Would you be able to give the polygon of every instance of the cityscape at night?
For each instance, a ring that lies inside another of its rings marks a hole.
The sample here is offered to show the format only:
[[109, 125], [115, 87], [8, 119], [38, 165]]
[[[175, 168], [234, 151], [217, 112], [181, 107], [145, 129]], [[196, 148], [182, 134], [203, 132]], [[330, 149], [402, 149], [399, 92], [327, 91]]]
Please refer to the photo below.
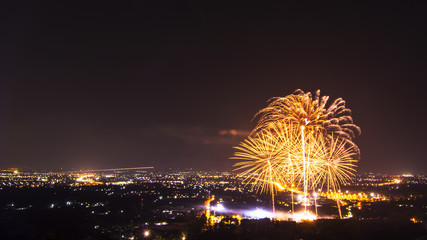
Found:
[[[258, 195], [242, 182], [233, 172], [199, 171], [190, 170], [159, 172], [152, 170], [120, 170], [89, 172], [51, 172], [19, 171], [19, 169], [3, 169], [1, 175], [1, 238], [9, 237], [25, 239], [38, 238], [62, 239], [66, 238], [83, 239], [146, 239], [148, 232], [153, 239], [165, 238], [170, 239], [198, 239], [213, 238], [215, 230], [221, 229], [230, 232], [246, 223], [272, 218], [270, 198], [264, 195]], [[379, 221], [400, 219], [404, 225], [400, 227], [406, 230], [393, 237], [403, 238], [403, 233], [413, 237], [423, 233], [422, 222], [426, 221], [426, 191], [427, 177], [423, 175], [402, 174], [398, 175], [366, 173], [357, 175], [339, 192], [345, 221]], [[292, 219], [291, 208], [302, 209], [301, 195], [295, 197], [295, 204], [291, 206], [290, 192], [278, 192], [276, 204], [278, 215], [274, 221], [308, 223], [300, 219]], [[319, 192], [316, 203], [319, 219], [325, 221], [337, 218], [336, 206], [327, 192]], [[308, 233], [300, 232], [300, 237], [305, 237]], [[314, 210], [314, 203], [312, 198], [310, 206]], [[33, 221], [33, 218], [44, 220]]]
[[424, 82], [427, 78], [427, 2], [318, 2], [185, 1], [11, 1], [2, 3], [0, 9], [0, 209], [0, 240], [112, 240], [119, 239], [228, 240], [322, 240], [427, 239], [427, 166], [425, 147], [427, 131], [423, 124], [427, 116]]

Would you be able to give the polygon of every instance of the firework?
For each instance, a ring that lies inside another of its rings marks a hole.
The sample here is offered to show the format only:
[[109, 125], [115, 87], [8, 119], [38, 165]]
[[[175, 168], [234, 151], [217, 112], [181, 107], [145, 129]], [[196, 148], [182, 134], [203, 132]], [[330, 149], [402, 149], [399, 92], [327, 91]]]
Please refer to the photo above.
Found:
[[270, 124], [270, 129], [259, 132], [255, 138], [249, 137], [237, 147], [234, 148], [238, 150], [232, 158], [242, 160], [234, 165], [236, 171], [242, 170], [239, 176], [244, 178], [243, 182], [247, 184], [252, 183], [252, 190], [263, 193], [270, 193], [272, 196], [273, 213], [274, 211], [274, 196], [279, 186], [283, 188], [283, 186], [287, 187], [290, 182], [297, 178], [294, 175], [299, 172], [294, 169], [297, 165], [290, 156], [297, 155], [299, 143], [298, 133], [295, 128], [288, 124]]
[[[296, 155], [292, 156], [292, 162], [294, 162], [294, 167], [289, 170], [297, 171], [296, 178], [292, 180], [295, 182], [297, 187], [303, 187], [304, 206], [306, 212], [307, 210], [307, 202], [308, 192], [317, 189], [336, 192], [340, 190], [340, 185], [347, 183], [354, 174], [357, 161], [355, 157], [356, 154], [353, 148], [346, 146], [346, 142], [339, 138], [332, 136], [330, 140], [326, 141], [323, 135], [314, 133], [304, 134], [301, 130], [301, 139], [304, 139], [297, 148], [302, 149], [303, 152], [299, 154], [295, 151]], [[341, 212], [338, 199], [336, 198], [340, 217], [341, 217]], [[289, 176], [289, 173], [283, 175], [283, 177]]]
[[[320, 96], [320, 91], [313, 97], [310, 92], [305, 93], [301, 90], [297, 90], [294, 94], [274, 99], [269, 105], [255, 115], [260, 117], [258, 124], [252, 133], [253, 137], [250, 136], [236, 148], [238, 150], [232, 158], [242, 160], [234, 165], [235, 170], [242, 171], [239, 175], [245, 184], [252, 184], [252, 189], [262, 193], [270, 193], [272, 197], [272, 205], [274, 214], [274, 196], [277, 190], [290, 190], [292, 195], [292, 213], [293, 211], [293, 193], [302, 187], [305, 212], [307, 212], [308, 199], [308, 191], [318, 188], [336, 192], [340, 189], [340, 185], [349, 181], [354, 174], [359, 151], [357, 147], [351, 140], [360, 133], [360, 128], [353, 124], [350, 110], [345, 107], [345, 101], [339, 98], [327, 107], [328, 96]], [[339, 199], [337, 199], [338, 210], [341, 218]]]
[[355, 153], [351, 147], [346, 147], [345, 143], [342, 139], [332, 137], [332, 142], [327, 143], [321, 138], [317, 137], [313, 142], [312, 140], [314, 170], [315, 180], [313, 181], [314, 185], [319, 185], [320, 189], [326, 187], [326, 191], [334, 191], [340, 190], [340, 185], [349, 182], [354, 175], [357, 160], [355, 158]]
[[270, 99], [271, 103], [265, 108], [259, 111], [254, 117], [260, 117], [257, 125], [253, 132], [255, 133], [262, 129], [268, 128], [268, 125], [272, 122], [283, 121], [285, 120], [299, 126], [304, 126], [306, 132], [314, 132], [323, 134], [328, 142], [332, 135], [342, 138], [345, 142], [353, 148], [355, 152], [359, 154], [359, 149], [351, 140], [356, 136], [361, 134], [361, 130], [357, 125], [353, 124], [353, 120], [351, 116], [351, 110], [345, 107], [345, 101], [341, 98], [335, 99], [328, 107], [329, 96], [320, 96], [320, 90], [317, 90], [314, 98], [310, 92], [305, 93], [299, 89], [292, 94], [284, 97], [278, 97]]
[[[327, 144], [322, 137], [312, 135], [313, 138], [309, 147], [311, 154], [309, 163], [309, 169], [307, 175], [310, 180], [310, 186], [317, 187], [321, 189], [326, 188], [327, 192], [331, 191], [335, 192], [340, 191], [340, 185], [349, 182], [354, 175], [357, 160], [353, 157], [356, 155], [352, 147], [346, 147], [346, 142], [338, 138], [331, 137], [331, 140]], [[340, 218], [342, 218], [340, 204], [340, 200], [337, 198], [336, 200]]]

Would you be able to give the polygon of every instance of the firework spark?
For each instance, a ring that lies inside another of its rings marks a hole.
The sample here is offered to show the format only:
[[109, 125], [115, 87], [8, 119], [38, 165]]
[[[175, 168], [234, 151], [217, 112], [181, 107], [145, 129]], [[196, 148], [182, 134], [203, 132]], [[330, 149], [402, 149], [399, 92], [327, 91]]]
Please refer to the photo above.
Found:
[[[294, 190], [302, 187], [303, 197], [306, 203], [309, 191], [318, 188], [336, 192], [340, 189], [340, 185], [349, 181], [354, 174], [359, 150], [351, 140], [356, 134], [360, 134], [360, 128], [353, 124], [350, 110], [345, 107], [345, 101], [340, 98], [335, 100], [330, 106], [326, 107], [329, 96], [320, 97], [319, 89], [313, 99], [311, 92], [305, 93], [298, 89], [294, 94], [281, 98], [275, 98], [268, 107], [258, 112], [256, 116], [261, 116], [257, 126], [253, 132], [254, 137], [250, 136], [236, 148], [238, 150], [232, 158], [242, 160], [234, 165], [235, 170], [242, 171], [239, 175], [244, 178], [244, 183], [249, 184], [258, 192], [270, 193], [272, 197], [272, 204], [274, 213], [274, 196], [277, 190], [290, 190], [292, 195], [292, 203]], [[337, 198], [338, 209], [341, 217], [340, 205]], [[307, 204], [304, 204], [305, 208], [304, 212], [307, 212]]]
[[299, 89], [292, 94], [284, 97], [277, 97], [270, 99], [271, 103], [265, 108], [260, 110], [254, 117], [260, 117], [257, 125], [253, 132], [255, 133], [262, 129], [268, 128], [268, 125], [272, 122], [287, 120], [294, 124], [305, 127], [306, 132], [317, 132], [323, 134], [328, 141], [333, 134], [341, 138], [359, 154], [360, 152], [356, 145], [351, 140], [361, 133], [361, 128], [354, 124], [351, 114], [351, 110], [345, 107], [346, 102], [341, 98], [336, 98], [328, 107], [329, 96], [320, 96], [320, 90], [317, 90], [314, 98], [310, 92], [305, 93]]
[[[308, 175], [312, 180], [311, 183], [313, 187], [317, 187], [321, 189], [325, 187], [327, 192], [331, 191], [335, 192], [340, 191], [340, 185], [349, 182], [354, 175], [357, 160], [353, 157], [356, 155], [352, 147], [346, 147], [346, 142], [339, 138], [335, 138], [332, 136], [331, 140], [327, 144], [322, 137], [314, 136], [312, 137], [316, 138], [311, 141], [311, 145], [313, 156], [312, 164], [310, 164], [311, 168]], [[336, 198], [340, 218], [342, 218], [340, 203], [340, 199]]]
[[[239, 176], [244, 178], [243, 182], [247, 184], [252, 183], [252, 189], [262, 193], [270, 193], [272, 197], [273, 213], [274, 211], [274, 196], [277, 190], [278, 186], [286, 186], [297, 177], [288, 177], [297, 172], [294, 169], [296, 165], [290, 156], [297, 155], [299, 143], [298, 132], [293, 128], [284, 126], [293, 126], [288, 124], [271, 124], [270, 129], [259, 132], [255, 138], [249, 137], [237, 147], [234, 148], [238, 150], [232, 158], [242, 160], [234, 165], [236, 171], [242, 170]], [[289, 174], [286, 178], [282, 176]]]

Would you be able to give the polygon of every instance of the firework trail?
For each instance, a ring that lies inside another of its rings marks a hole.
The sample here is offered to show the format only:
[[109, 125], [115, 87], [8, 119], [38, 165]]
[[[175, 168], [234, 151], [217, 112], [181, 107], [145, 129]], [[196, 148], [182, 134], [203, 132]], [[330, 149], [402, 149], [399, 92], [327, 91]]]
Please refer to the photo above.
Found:
[[341, 98], [337, 98], [328, 106], [329, 96], [320, 96], [320, 90], [317, 90], [314, 98], [310, 92], [305, 93], [299, 89], [292, 94], [284, 97], [277, 97], [270, 99], [270, 104], [265, 108], [260, 110], [254, 117], [259, 117], [258, 123], [253, 132], [255, 133], [262, 129], [268, 128], [269, 123], [286, 120], [299, 126], [304, 126], [306, 132], [314, 132], [323, 134], [327, 141], [331, 140], [332, 135], [344, 139], [347, 144], [352, 147], [357, 154], [361, 153], [352, 139], [361, 134], [361, 128], [354, 124], [351, 114], [351, 110], [345, 107], [346, 102]]

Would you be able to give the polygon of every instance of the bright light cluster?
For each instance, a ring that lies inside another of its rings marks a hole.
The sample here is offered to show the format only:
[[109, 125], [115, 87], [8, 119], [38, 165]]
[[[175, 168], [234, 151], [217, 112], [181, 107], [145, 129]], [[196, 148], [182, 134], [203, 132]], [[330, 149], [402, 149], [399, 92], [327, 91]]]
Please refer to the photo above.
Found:
[[312, 221], [316, 219], [317, 219], [316, 215], [308, 211], [303, 211], [301, 212], [297, 212], [293, 214], [293, 220], [297, 222], [306, 221]]
[[253, 219], [260, 219], [269, 218], [271, 219], [275, 217], [273, 213], [272, 212], [257, 208], [258, 209], [246, 211], [244, 213], [245, 217], [246, 216]]

